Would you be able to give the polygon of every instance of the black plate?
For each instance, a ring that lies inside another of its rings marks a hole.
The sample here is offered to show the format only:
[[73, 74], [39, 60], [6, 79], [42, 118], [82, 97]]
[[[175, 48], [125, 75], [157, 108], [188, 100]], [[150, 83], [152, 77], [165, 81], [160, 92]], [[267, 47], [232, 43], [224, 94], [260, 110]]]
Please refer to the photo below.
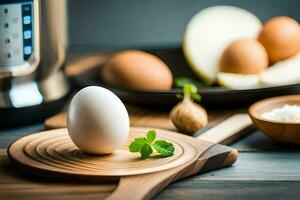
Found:
[[44, 121], [47, 118], [62, 111], [69, 99], [71, 95], [71, 91], [70, 93], [60, 99], [53, 101], [34, 106], [19, 108], [10, 108], [0, 109], [0, 133], [2, 129], [11, 128], [19, 126], [22, 126], [31, 124]]
[[[244, 107], [248, 106], [256, 101], [266, 98], [275, 96], [293, 94], [300, 94], [300, 84], [290, 85], [273, 87], [241, 90], [234, 90], [216, 86], [210, 87], [199, 88], [199, 92], [202, 97], [201, 104], [212, 109], [215, 108]], [[79, 75], [71, 78], [71, 80], [77, 87], [81, 88], [92, 85], [105, 87], [111, 90], [125, 102], [131, 104], [153, 108], [165, 108], [167, 109], [173, 106], [179, 101], [175, 96], [183, 90], [175, 88], [169, 91], [146, 91], [118, 88], [113, 88], [102, 83], [100, 79], [99, 72], [100, 66], [98, 66], [86, 71]], [[167, 63], [171, 70], [174, 76], [186, 76], [196, 78], [186, 62], [181, 49], [160, 49], [147, 51], [157, 56]]]

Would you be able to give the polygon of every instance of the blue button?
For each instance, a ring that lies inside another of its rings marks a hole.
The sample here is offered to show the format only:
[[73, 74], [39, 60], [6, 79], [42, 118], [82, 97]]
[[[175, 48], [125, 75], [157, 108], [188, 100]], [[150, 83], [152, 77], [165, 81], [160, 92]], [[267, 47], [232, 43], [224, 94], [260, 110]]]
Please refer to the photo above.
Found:
[[31, 46], [28, 46], [24, 47], [24, 54], [27, 55], [31, 55], [32, 51], [32, 47]]
[[31, 39], [32, 37], [32, 33], [29, 29], [28, 31], [24, 31], [24, 39]]
[[23, 18], [23, 22], [26, 26], [27, 25], [31, 23], [31, 16], [24, 16]]

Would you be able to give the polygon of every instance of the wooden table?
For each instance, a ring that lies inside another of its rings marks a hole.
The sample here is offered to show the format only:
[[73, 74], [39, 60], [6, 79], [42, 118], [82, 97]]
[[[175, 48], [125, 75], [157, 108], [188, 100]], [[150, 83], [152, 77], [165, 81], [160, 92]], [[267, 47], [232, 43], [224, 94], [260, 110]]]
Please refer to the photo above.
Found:
[[[258, 131], [253, 133], [232, 145], [239, 150], [240, 154], [239, 158], [236, 164], [232, 167], [192, 177], [185, 180], [174, 183], [158, 195], [155, 199], [201, 199], [205, 200], [218, 199], [241, 199], [245, 200], [268, 199], [300, 199], [300, 147], [276, 143], [267, 138]], [[6, 130], [0, 130], [0, 199], [6, 200], [13, 199], [68, 199], [72, 200], [81, 199], [101, 199], [108, 195], [116, 186], [112, 184], [69, 183], [45, 180], [30, 176], [22, 173], [14, 166], [9, 161], [6, 154], [6, 149], [12, 141], [27, 134], [39, 131], [44, 130], [44, 126], [40, 124], [30, 126]], [[211, 113], [210, 117], [211, 121], [210, 125], [218, 122], [223, 117], [231, 113], [227, 111]]]

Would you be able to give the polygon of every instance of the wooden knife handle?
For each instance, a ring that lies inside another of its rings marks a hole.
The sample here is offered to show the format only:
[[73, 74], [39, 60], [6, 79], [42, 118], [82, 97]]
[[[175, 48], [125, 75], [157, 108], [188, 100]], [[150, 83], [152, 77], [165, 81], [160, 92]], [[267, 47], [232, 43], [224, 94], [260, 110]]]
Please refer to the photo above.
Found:
[[217, 144], [217, 143], [228, 144], [234, 141], [254, 129], [251, 120], [247, 114], [237, 114], [239, 115], [234, 115], [213, 128], [199, 136], [198, 139], [205, 140], [216, 144], [200, 156], [200, 157], [196, 162], [188, 166], [184, 165], [173, 169], [155, 173], [136, 176], [132, 176], [122, 177], [117, 188], [106, 200], [116, 200], [120, 199], [127, 200], [148, 200], [155, 196], [159, 191], [163, 190], [166, 186], [175, 181], [198, 173], [202, 173], [213, 170], [233, 165], [232, 164], [236, 161], [238, 154], [237, 150], [232, 148]]
[[236, 114], [227, 119], [216, 126], [210, 129], [199, 136], [198, 135], [197, 139], [205, 140], [216, 144], [225, 144], [227, 145], [232, 143], [241, 137], [249, 133], [254, 130], [255, 130], [255, 128], [248, 114]]
[[237, 157], [237, 150], [226, 146], [216, 144], [213, 146], [203, 154], [200, 157], [197, 161], [189, 166], [180, 166], [172, 169], [154, 173], [141, 175], [137, 176], [129, 176], [121, 178], [119, 184], [116, 189], [111, 195], [106, 198], [106, 200], [147, 200], [152, 198], [166, 187], [171, 183], [178, 180], [183, 179], [192, 175], [199, 174], [218, 169], [230, 166], [236, 161]]

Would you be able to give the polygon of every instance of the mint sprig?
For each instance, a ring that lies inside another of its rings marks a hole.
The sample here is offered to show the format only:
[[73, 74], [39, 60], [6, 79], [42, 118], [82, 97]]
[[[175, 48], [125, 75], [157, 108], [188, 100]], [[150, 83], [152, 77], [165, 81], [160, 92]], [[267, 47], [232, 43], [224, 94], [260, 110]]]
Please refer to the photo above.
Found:
[[163, 140], [159, 140], [155, 141], [152, 145], [152, 147], [163, 157], [168, 157], [173, 155], [174, 153], [174, 147], [172, 143], [169, 143]]
[[139, 152], [141, 155], [141, 159], [144, 160], [150, 157], [153, 152], [155, 151], [157, 153], [162, 157], [168, 157], [174, 155], [174, 148], [173, 144], [163, 140], [159, 140], [155, 141], [156, 137], [156, 131], [154, 130], [150, 130], [146, 135], [146, 137], [143, 137], [137, 138], [130, 144], [129, 149], [130, 152]]

